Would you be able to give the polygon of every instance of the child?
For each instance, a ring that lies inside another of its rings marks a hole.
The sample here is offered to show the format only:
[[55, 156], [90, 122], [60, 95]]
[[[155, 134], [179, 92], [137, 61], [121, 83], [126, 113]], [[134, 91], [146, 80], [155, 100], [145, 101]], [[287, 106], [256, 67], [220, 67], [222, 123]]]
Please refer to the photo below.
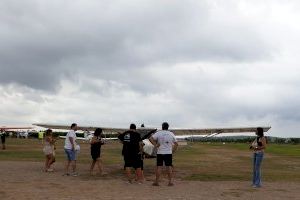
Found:
[[102, 129], [101, 128], [97, 128], [94, 133], [94, 135], [91, 141], [91, 156], [93, 160], [92, 161], [90, 169], [90, 175], [93, 175], [93, 170], [96, 162], [99, 170], [99, 172], [102, 176], [103, 171], [102, 160], [100, 158], [101, 151], [101, 147], [104, 143], [104, 142], [101, 137], [102, 131]]

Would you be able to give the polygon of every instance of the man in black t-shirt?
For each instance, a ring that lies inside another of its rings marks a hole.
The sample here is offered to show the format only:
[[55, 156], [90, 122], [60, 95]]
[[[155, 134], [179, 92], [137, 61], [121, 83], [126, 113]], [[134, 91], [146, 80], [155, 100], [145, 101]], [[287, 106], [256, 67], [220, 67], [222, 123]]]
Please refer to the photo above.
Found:
[[131, 168], [135, 168], [139, 183], [140, 182], [142, 182], [141, 169], [141, 165], [140, 158], [142, 150], [142, 140], [140, 134], [136, 132], [136, 128], [135, 124], [131, 124], [130, 126], [130, 130], [127, 131], [122, 134], [121, 133], [118, 137], [121, 141], [123, 144], [122, 154], [124, 158], [125, 165], [124, 165], [126, 173], [128, 180], [129, 183], [132, 183]]

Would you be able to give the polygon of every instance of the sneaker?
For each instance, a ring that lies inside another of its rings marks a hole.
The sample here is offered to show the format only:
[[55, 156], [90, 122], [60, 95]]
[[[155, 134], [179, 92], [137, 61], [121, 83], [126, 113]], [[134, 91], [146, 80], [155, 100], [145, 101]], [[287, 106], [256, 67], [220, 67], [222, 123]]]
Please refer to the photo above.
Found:
[[65, 173], [61, 176], [70, 176], [70, 174], [69, 173]]
[[50, 168], [45, 171], [49, 172], [51, 172], [55, 171], [51, 168]]
[[78, 173], [77, 172], [73, 172], [71, 175], [74, 177], [77, 177], [78, 175]]
[[256, 188], [260, 188], [262, 186], [260, 185], [254, 185], [251, 187]]

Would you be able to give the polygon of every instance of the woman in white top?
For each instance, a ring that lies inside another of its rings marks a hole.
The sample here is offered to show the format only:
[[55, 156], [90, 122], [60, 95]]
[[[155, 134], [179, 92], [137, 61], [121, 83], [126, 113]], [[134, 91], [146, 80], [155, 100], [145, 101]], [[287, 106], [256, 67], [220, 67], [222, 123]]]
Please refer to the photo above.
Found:
[[55, 139], [53, 139], [52, 135], [52, 131], [53, 130], [49, 129], [47, 131], [46, 129], [43, 151], [45, 155], [46, 160], [45, 161], [45, 172], [51, 172], [54, 170], [51, 167], [51, 165], [55, 162], [54, 153], [54, 149]]
[[264, 137], [264, 133], [263, 128], [259, 127], [258, 127], [256, 132], [257, 138], [255, 139], [250, 147], [251, 151], [252, 149], [254, 153], [253, 156], [253, 175], [252, 186], [255, 187], [261, 187], [261, 164], [263, 159], [264, 153], [265, 148], [266, 150], [266, 138]]

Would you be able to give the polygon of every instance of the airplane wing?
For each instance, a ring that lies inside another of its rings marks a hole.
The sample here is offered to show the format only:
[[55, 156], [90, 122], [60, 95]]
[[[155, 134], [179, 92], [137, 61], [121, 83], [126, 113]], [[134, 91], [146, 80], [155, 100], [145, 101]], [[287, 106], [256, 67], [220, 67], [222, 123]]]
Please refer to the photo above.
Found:
[[[169, 129], [176, 135], [200, 135], [211, 136], [223, 133], [235, 133], [252, 132], [256, 132], [257, 128], [258, 127], [236, 127], [232, 128], [216, 128], [194, 129], [182, 129], [178, 128], [174, 129]], [[117, 134], [122, 133], [128, 130], [129, 129], [121, 128], [111, 128], [101, 127], [105, 135], [106, 134]], [[148, 137], [158, 129], [152, 128], [140, 128], [136, 130], [141, 134], [142, 138], [143, 139], [144, 139]], [[32, 124], [34, 125], [46, 128], [57, 129], [65, 129], [67, 130], [71, 128], [69, 126], [61, 125], [39, 124]], [[79, 130], [83, 130], [94, 131], [94, 130], [99, 127], [83, 126], [78, 126]], [[272, 127], [262, 127], [264, 131], [265, 132], [266, 132]]]
[[[252, 132], [256, 132], [257, 128], [258, 127], [241, 127], [239, 128], [220, 128], [200, 129], [170, 129], [175, 135], [175, 136], [178, 141], [186, 139], [192, 137], [196, 135], [200, 135], [204, 138], [207, 137], [211, 137], [217, 135], [221, 133], [233, 133]], [[151, 157], [156, 156], [155, 148], [149, 140], [150, 139], [144, 138], [143, 141], [144, 145], [143, 149], [146, 154]], [[266, 132], [272, 127], [262, 127], [264, 131], [265, 132]]]
[[[78, 130], [86, 131], [85, 130], [91, 131], [95, 131], [97, 127], [98, 128], [102, 128], [103, 132], [113, 134], [117, 134], [125, 131], [129, 129], [121, 128], [113, 128], [101, 127], [85, 126], [78, 126]], [[70, 128], [70, 126], [62, 125], [45, 124], [33, 124], [33, 125], [42, 127], [52, 129], [58, 129], [69, 130]]]
[[0, 126], [0, 130], [15, 130], [28, 129], [26, 130], [31, 129], [33, 129], [33, 127], [23, 127], [19, 126], [21, 127], [15, 126]]
[[[207, 136], [220, 134], [221, 133], [233, 133], [252, 132], [256, 132], [257, 128], [258, 127], [237, 127], [233, 128], [217, 128], [199, 129], [169, 129], [176, 135], [207, 135]], [[272, 127], [262, 127], [264, 131], [265, 132], [266, 132]]]
[[[233, 128], [219, 128], [197, 129], [170, 129], [177, 137], [181, 136], [184, 140], [185, 136], [188, 137], [195, 135], [203, 135], [203, 137], [211, 137], [217, 135], [221, 133], [233, 133], [252, 132], [256, 132], [257, 128], [257, 127], [238, 127]], [[155, 156], [154, 147], [149, 140], [150, 136], [158, 130], [154, 128], [146, 128], [144, 127], [142, 128], [137, 129], [137, 132], [140, 133], [142, 139], [144, 143], [145, 144], [143, 148], [145, 153], [151, 156]], [[117, 135], [124, 132], [128, 130], [129, 129], [119, 128], [105, 128], [101, 127], [104, 133], [104, 135], [109, 133], [110, 134], [115, 134]], [[60, 125], [38, 124], [34, 124], [32, 125], [53, 129], [63, 129], [67, 130], [71, 128], [68, 126]], [[99, 127], [82, 126], [78, 127], [79, 130], [83, 130], [94, 131], [94, 130]], [[266, 132], [272, 127], [262, 127], [264, 131], [265, 132]], [[87, 140], [87, 138], [83, 138], [77, 137], [77, 139]], [[61, 138], [65, 138], [64, 136], [60, 136]], [[111, 138], [113, 140], [117, 138]]]
[[[76, 137], [76, 140], [80, 140], [89, 141], [92, 139], [89, 137]], [[112, 138], [101, 138], [105, 141], [114, 140], [118, 140], [118, 138], [116, 137]], [[59, 138], [66, 139], [66, 136], [59, 136]]]
[[[117, 128], [101, 127], [83, 126], [78, 126], [78, 130], [86, 131], [85, 130], [91, 131], [95, 131], [97, 129], [95, 128], [100, 128], [103, 130], [103, 134], [115, 134], [117, 135], [126, 131], [130, 129], [126, 128]], [[33, 124], [33, 125], [42, 127], [52, 129], [58, 129], [69, 130], [70, 128], [70, 126], [62, 125], [42, 124]], [[144, 138], [148, 136], [148, 135], [153, 133], [158, 129], [150, 128], [138, 128], [137, 130], [141, 135], [142, 138]]]
[[[76, 137], [76, 140], [80, 140], [89, 141], [89, 139], [88, 138], [80, 137]], [[59, 136], [59, 138], [65, 139], [67, 137], [65, 136]]]

